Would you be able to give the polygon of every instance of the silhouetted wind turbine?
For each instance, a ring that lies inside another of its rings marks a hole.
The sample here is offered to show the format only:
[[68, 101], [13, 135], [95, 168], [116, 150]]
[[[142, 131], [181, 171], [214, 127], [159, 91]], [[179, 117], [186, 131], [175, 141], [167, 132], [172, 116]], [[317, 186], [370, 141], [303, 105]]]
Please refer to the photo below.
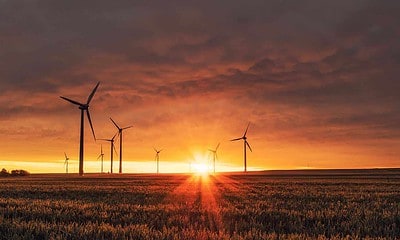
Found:
[[117, 153], [114, 145], [114, 140], [117, 134], [117, 133], [110, 139], [97, 139], [99, 140], [106, 141], [110, 142], [110, 151], [111, 157], [110, 155], [111, 163], [111, 167], [110, 172], [113, 173], [113, 151], [115, 151], [117, 155]]
[[84, 172], [83, 168], [84, 154], [84, 111], [86, 111], [87, 115], [93, 135], [94, 139], [96, 140], [95, 134], [92, 123], [89, 111], [89, 104], [91, 101], [100, 83], [101, 82], [98, 82], [95, 87], [92, 91], [87, 100], [85, 104], [81, 103], [65, 97], [61, 96], [59, 97], [73, 104], [78, 105], [81, 112], [80, 133], [80, 142], [79, 163], [79, 175], [82, 176]]
[[246, 136], [250, 123], [249, 123], [245, 131], [243, 136], [242, 137], [230, 140], [231, 141], [245, 140], [244, 141], [244, 172], [247, 172], [247, 166], [246, 151], [247, 146], [252, 153], [252, 150], [248, 142], [247, 143], [247, 138]]
[[65, 161], [64, 164], [66, 167], [66, 174], [68, 174], [68, 166], [69, 162], [68, 164], [69, 158], [65, 152], [64, 153], [65, 157]]
[[217, 158], [217, 151], [220, 145], [220, 144], [219, 142], [217, 146], [216, 146], [215, 150], [209, 149], [209, 152], [210, 150], [213, 154], [213, 167], [214, 173], [216, 172], [215, 163], [215, 162]]
[[158, 150], [155, 148], [154, 149], [155, 153], [156, 151], [155, 159], [157, 163], [157, 173], [159, 173], [159, 153], [164, 149]]
[[101, 159], [101, 173], [103, 173], [103, 163], [104, 155], [102, 147], [102, 144], [101, 147], [101, 152], [97, 159], [97, 160]]
[[122, 127], [119, 127], [115, 121], [110, 117], [110, 119], [116, 127], [118, 129], [118, 133], [120, 138], [120, 151], [119, 158], [120, 156], [119, 169], [119, 173], [122, 173], [122, 145], [123, 143], [122, 138], [123, 140], [122, 136], [123, 130], [133, 127], [134, 126], [129, 126], [121, 128]]

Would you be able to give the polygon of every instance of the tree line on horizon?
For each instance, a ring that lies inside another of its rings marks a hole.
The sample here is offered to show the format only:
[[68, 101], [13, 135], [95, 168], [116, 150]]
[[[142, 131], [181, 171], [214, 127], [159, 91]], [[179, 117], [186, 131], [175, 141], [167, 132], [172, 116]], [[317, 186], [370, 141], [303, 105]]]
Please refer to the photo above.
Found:
[[28, 176], [31, 174], [28, 171], [24, 170], [13, 170], [10, 172], [9, 172], [4, 168], [3, 168], [0, 173], [0, 177], [15, 176]]

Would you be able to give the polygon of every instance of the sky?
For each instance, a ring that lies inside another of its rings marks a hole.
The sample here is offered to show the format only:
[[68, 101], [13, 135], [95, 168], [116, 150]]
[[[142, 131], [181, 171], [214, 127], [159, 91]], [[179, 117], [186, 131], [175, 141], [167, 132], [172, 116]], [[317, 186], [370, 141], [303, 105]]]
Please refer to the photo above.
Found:
[[[248, 139], [253, 151], [247, 154], [249, 169], [352, 168], [400, 167], [400, 16], [400, 1], [377, 1], [358, 0], [348, 1], [307, 0], [303, 1], [265, 0], [241, 1], [103, 1], [0, 0], [0, 138], [0, 167], [24, 169], [33, 172], [64, 172], [64, 151], [70, 156], [71, 171], [78, 170], [80, 113], [77, 107], [58, 97], [63, 96], [84, 102], [96, 84], [101, 83], [89, 107], [97, 138], [110, 138], [117, 132], [108, 117], [112, 117], [121, 126], [134, 125], [124, 132], [124, 165], [127, 172], [155, 172], [154, 148], [165, 149], [160, 154], [160, 172], [187, 172], [191, 162], [210, 162], [211, 156], [209, 150], [221, 143], [218, 150], [217, 171], [243, 170], [243, 143], [228, 141], [242, 136], [249, 122]], [[104, 171], [109, 171], [110, 146], [107, 142], [95, 141], [85, 118], [85, 172], [99, 171], [100, 163], [97, 159], [102, 143], [104, 150]]]

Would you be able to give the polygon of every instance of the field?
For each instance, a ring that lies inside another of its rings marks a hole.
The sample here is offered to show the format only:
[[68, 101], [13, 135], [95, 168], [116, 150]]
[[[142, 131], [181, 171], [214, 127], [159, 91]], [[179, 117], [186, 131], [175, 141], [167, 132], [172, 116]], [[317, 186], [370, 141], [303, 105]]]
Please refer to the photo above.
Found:
[[14, 177], [0, 178], [0, 239], [279, 239], [336, 239], [346, 238], [351, 239], [372, 238], [393, 239], [400, 238], [400, 170], [388, 170], [288, 171], [272, 171], [242, 174], [194, 175], [185, 174], [139, 175], [95, 175], [89, 174], [82, 177], [75, 175], [33, 175], [26, 177]]

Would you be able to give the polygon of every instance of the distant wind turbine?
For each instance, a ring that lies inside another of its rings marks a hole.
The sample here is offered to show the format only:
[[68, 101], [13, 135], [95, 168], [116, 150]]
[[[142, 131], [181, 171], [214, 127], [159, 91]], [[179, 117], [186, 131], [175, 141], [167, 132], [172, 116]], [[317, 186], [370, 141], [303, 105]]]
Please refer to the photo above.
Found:
[[244, 172], [247, 172], [247, 166], [246, 151], [246, 147], [247, 149], [247, 146], [252, 153], [252, 150], [248, 142], [247, 143], [247, 138], [246, 136], [250, 123], [249, 123], [242, 137], [230, 140], [231, 141], [245, 140], [244, 141]]
[[102, 145], [101, 146], [101, 150], [100, 154], [97, 159], [97, 160], [101, 159], [101, 173], [103, 173], [103, 163], [104, 155]]
[[154, 149], [155, 153], [156, 151], [155, 159], [157, 163], [157, 175], [159, 172], [159, 153], [164, 149], [158, 150], [155, 148]]
[[64, 153], [65, 157], [65, 161], [64, 164], [66, 168], [66, 174], [68, 174], [68, 165], [69, 167], [68, 163], [69, 164], [68, 160], [69, 162], [69, 158], [65, 152]]
[[133, 127], [134, 126], [129, 126], [121, 128], [122, 127], [119, 127], [115, 121], [110, 117], [110, 119], [118, 130], [118, 132], [120, 139], [120, 151], [119, 158], [120, 156], [119, 167], [119, 173], [122, 173], [122, 152], [123, 138], [122, 136], [123, 130]]
[[94, 139], [96, 140], [95, 134], [92, 123], [89, 111], [89, 105], [100, 83], [101, 82], [98, 82], [95, 87], [92, 91], [87, 100], [85, 104], [83, 103], [78, 102], [74, 100], [61, 96], [59, 97], [73, 104], [78, 105], [81, 112], [80, 133], [80, 141], [79, 162], [79, 175], [82, 176], [84, 172], [83, 168], [84, 156], [84, 111], [86, 111], [88, 120], [89, 120], [90, 125]]
[[220, 143], [218, 143], [218, 144], [214, 150], [213, 149], [209, 149], [209, 151], [213, 153], [213, 170], [215, 174], [216, 171], [215, 162], [217, 158], [217, 151], [220, 145]]
[[114, 145], [114, 141], [117, 134], [117, 133], [110, 139], [97, 139], [102, 141], [106, 141], [110, 142], [110, 152], [111, 156], [110, 157], [111, 163], [111, 167], [110, 172], [113, 173], [113, 151], [115, 151], [117, 155], [117, 153]]

